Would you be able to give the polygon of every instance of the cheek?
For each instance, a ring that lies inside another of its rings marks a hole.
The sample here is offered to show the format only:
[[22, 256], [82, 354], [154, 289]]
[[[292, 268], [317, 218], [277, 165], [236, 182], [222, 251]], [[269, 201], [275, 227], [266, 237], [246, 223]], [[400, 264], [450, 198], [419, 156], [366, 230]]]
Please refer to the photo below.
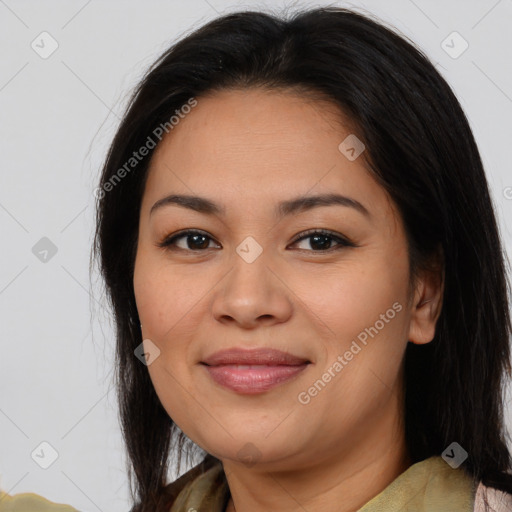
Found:
[[165, 404], [174, 404], [174, 396], [181, 394], [180, 385], [176, 388], [172, 397], [168, 390], [169, 384], [175, 380], [182, 383], [189, 383], [191, 378], [190, 374], [191, 368], [198, 362], [199, 352], [195, 343], [201, 322], [208, 317], [206, 309], [212, 286], [205, 275], [200, 276], [196, 270], [180, 270], [175, 266], [171, 268], [161, 256], [141, 251], [137, 258], [134, 271], [134, 291], [144, 339], [150, 339], [160, 350], [159, 356], [148, 368], [157, 393]]
[[183, 277], [165, 270], [165, 263], [140, 251], [137, 256], [134, 272], [134, 292], [144, 339], [150, 339], [158, 348], [160, 353], [147, 368], [156, 393], [168, 414], [180, 428], [187, 428], [188, 414], [186, 405], [188, 397], [183, 392], [183, 384], [189, 381], [187, 363], [189, 340], [184, 332], [184, 327], [191, 309], [190, 300], [197, 300], [197, 294], [191, 292], [194, 288], [183, 286]]
[[170, 269], [163, 258], [156, 255], [151, 255], [141, 250], [137, 257], [134, 272], [134, 290], [137, 308], [143, 328], [144, 336], [153, 338], [158, 342], [165, 344], [169, 338], [173, 337], [174, 331], [179, 329], [186, 321], [186, 315], [198, 302], [202, 294], [201, 289], [201, 283], [174, 269]]
[[407, 318], [405, 305], [407, 276], [398, 263], [396, 267], [389, 267], [380, 255], [371, 264], [370, 259], [345, 266], [347, 270], [340, 270], [328, 280], [323, 293], [317, 288], [305, 288], [304, 301], [317, 325], [322, 331], [319, 341], [324, 345], [315, 378], [328, 383], [313, 407], [321, 409], [343, 397], [344, 407], [333, 413], [340, 422], [347, 414], [360, 415], [357, 409], [362, 403], [375, 405], [384, 400], [396, 381], [406, 344]]
[[384, 315], [383, 322], [377, 324], [383, 334], [402, 332], [402, 325], [404, 314], [400, 315], [398, 309], [405, 311], [406, 287], [407, 277], [403, 268], [396, 264], [391, 268], [380, 256], [373, 261], [369, 258], [359, 262], [350, 262], [328, 276], [318, 276], [312, 283], [310, 275], [305, 275], [302, 282], [295, 287], [311, 314], [311, 319], [326, 333], [325, 340], [330, 343], [335, 342], [341, 350], [347, 342], [372, 326]]
[[325, 288], [326, 292], [320, 295], [318, 288], [303, 296], [312, 318], [325, 335], [319, 336], [318, 341], [323, 344], [322, 355], [315, 373], [303, 389], [300, 402], [311, 418], [324, 418], [327, 414], [330, 419], [321, 429], [323, 435], [332, 435], [335, 439], [340, 425], [345, 425], [355, 435], [361, 435], [382, 412], [383, 408], [389, 407], [391, 397], [396, 389], [401, 363], [406, 345], [406, 329], [405, 288], [404, 277], [380, 264], [372, 265], [347, 265], [347, 271], [338, 273]]

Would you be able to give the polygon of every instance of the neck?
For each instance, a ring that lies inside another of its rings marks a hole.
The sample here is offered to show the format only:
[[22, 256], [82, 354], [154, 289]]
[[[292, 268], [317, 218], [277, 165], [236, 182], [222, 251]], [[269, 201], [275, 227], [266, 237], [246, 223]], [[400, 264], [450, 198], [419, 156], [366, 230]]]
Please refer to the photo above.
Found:
[[321, 460], [317, 466], [295, 467], [293, 471], [265, 471], [255, 472], [239, 464], [235, 465], [228, 461], [223, 461], [225, 471], [231, 493], [226, 512], [260, 512], [274, 510], [282, 512], [295, 512], [299, 503], [305, 510], [328, 512], [355, 512], [383, 490], [412, 464], [406, 449], [404, 435], [400, 437], [388, 438], [384, 436], [366, 447], [355, 449], [349, 452], [334, 455], [331, 460]]

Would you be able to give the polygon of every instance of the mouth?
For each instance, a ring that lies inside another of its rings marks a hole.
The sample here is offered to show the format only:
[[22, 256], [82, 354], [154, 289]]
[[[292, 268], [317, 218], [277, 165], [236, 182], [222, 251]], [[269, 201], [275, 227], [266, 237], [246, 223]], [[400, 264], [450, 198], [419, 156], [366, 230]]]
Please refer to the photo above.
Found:
[[208, 357], [201, 363], [213, 381], [225, 388], [243, 394], [258, 394], [269, 390], [280, 384], [290, 380], [302, 373], [312, 362], [308, 359], [273, 349], [260, 349], [252, 350], [235, 348], [218, 352]]

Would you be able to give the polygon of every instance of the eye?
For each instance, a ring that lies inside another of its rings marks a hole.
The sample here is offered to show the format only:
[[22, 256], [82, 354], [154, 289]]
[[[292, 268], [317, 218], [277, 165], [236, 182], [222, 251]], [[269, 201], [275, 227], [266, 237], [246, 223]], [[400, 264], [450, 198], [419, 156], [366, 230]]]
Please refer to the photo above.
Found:
[[[338, 250], [344, 247], [356, 247], [356, 245], [347, 238], [329, 231], [321, 229], [312, 229], [300, 234], [298, 238], [293, 243], [295, 244], [304, 240], [310, 239], [309, 243], [310, 247], [315, 247], [319, 248], [308, 252], [329, 252], [333, 250]], [[337, 246], [331, 247], [332, 240], [333, 241], [337, 242]]]
[[[157, 244], [157, 246], [169, 250], [176, 248], [183, 250], [190, 250], [195, 251], [208, 249], [209, 242], [204, 241], [213, 239], [206, 234], [197, 230], [188, 230], [166, 238]], [[181, 239], [185, 239], [185, 246], [178, 246], [177, 241]]]
[[[312, 229], [298, 235], [298, 237], [291, 244], [296, 244], [304, 240], [310, 239], [309, 245], [314, 249], [308, 252], [329, 252], [333, 250], [338, 250], [344, 247], [356, 247], [356, 245], [347, 238], [329, 231], [320, 229]], [[203, 232], [198, 230], [187, 230], [165, 238], [156, 246], [169, 250], [201, 251], [210, 248], [209, 243], [213, 240], [210, 236]], [[334, 248], [330, 245], [334, 241], [338, 244]], [[178, 242], [183, 239], [186, 241], [180, 246]]]

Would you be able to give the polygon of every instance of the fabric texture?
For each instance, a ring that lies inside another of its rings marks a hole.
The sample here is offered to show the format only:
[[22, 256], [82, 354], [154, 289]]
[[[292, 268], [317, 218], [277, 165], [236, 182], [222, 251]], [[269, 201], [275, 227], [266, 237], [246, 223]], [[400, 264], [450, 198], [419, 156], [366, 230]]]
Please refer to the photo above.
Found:
[[[439, 456], [434, 456], [412, 465], [392, 482], [380, 493], [363, 506], [357, 512], [485, 512], [483, 505], [483, 495], [486, 491], [491, 512], [512, 512], [512, 495], [490, 489], [480, 484], [476, 489], [471, 479], [461, 468], [453, 469]], [[230, 493], [221, 462], [208, 454], [203, 461], [166, 487], [166, 493], [160, 501], [158, 512], [224, 512], [230, 497]]]
[[0, 491], [0, 512], [79, 512], [78, 510], [70, 506], [71, 505], [60, 504], [50, 501], [41, 496], [34, 493], [23, 493], [12, 496], [4, 492]]
[[224, 512], [230, 497], [230, 493], [221, 462], [209, 454], [200, 463], [180, 477], [174, 482], [166, 486], [165, 491], [158, 504], [157, 512], [179, 512], [183, 510], [187, 512], [193, 507], [198, 512], [206, 511], [213, 512]]
[[477, 489], [475, 500], [475, 505], [474, 512], [486, 512], [484, 501], [484, 495], [490, 508], [490, 512], [512, 512], [512, 495], [510, 494], [499, 491], [493, 488], [487, 487], [481, 483], [480, 483]]

